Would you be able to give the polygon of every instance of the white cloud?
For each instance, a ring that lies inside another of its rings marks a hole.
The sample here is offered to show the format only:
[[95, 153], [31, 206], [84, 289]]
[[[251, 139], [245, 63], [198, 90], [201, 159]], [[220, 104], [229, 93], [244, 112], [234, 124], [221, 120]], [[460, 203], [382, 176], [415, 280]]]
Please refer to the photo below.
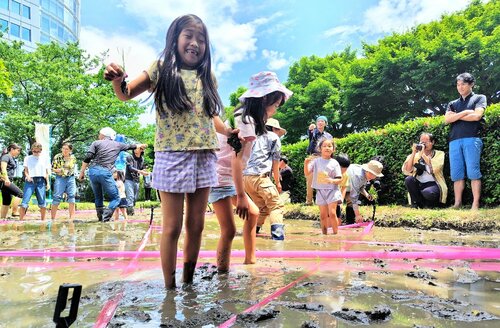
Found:
[[[80, 46], [87, 51], [87, 53], [93, 56], [101, 56], [102, 53], [109, 50], [107, 57], [103, 58], [104, 65], [113, 62], [121, 65], [125, 64], [126, 71], [130, 78], [133, 78], [140, 74], [152, 62], [157, 58], [158, 50], [154, 49], [148, 44], [141, 39], [133, 36], [113, 35], [106, 34], [102, 31], [92, 27], [87, 27], [83, 26], [80, 35]], [[148, 109], [146, 114], [142, 114], [139, 118], [140, 124], [154, 124], [154, 113], [150, 113]], [[136, 99], [140, 101], [146, 99], [150, 93], [144, 93]]]
[[263, 51], [262, 49], [262, 55], [264, 59], [268, 60], [267, 68], [271, 70], [278, 70], [288, 65], [289, 65], [290, 61], [284, 58], [284, 52], [279, 52], [277, 51], [264, 49]]
[[362, 24], [358, 25], [342, 25], [331, 28], [324, 32], [324, 37], [334, 37], [332, 36], [347, 37], [354, 33], [360, 33], [368, 35], [396, 32], [403, 32], [419, 24], [426, 23], [439, 19], [443, 14], [453, 12], [464, 9], [469, 4], [470, 0], [380, 0], [376, 6], [368, 8], [363, 15]]
[[91, 55], [99, 56], [104, 52], [109, 50], [107, 57], [103, 58], [104, 64], [114, 62], [121, 65], [125, 64], [126, 71], [131, 78], [133, 78], [142, 72], [152, 62], [157, 58], [158, 50], [153, 48], [148, 44], [139, 38], [132, 36], [112, 35], [106, 34], [102, 31], [96, 28], [83, 26], [80, 35], [80, 46], [84, 49]]
[[213, 51], [214, 70], [217, 75], [230, 71], [234, 64], [254, 57], [257, 47], [256, 28], [269, 20], [265, 18], [260, 18], [248, 23], [238, 23], [233, 20], [233, 15], [238, 9], [236, 0], [193, 0], [186, 2], [180, 2], [176, 0], [125, 0], [123, 6], [128, 13], [142, 19], [148, 28], [144, 31], [146, 35], [157, 35], [159, 30], [163, 32], [161, 36], [163, 40], [170, 23], [176, 18], [185, 14], [191, 13], [200, 17], [207, 26]]

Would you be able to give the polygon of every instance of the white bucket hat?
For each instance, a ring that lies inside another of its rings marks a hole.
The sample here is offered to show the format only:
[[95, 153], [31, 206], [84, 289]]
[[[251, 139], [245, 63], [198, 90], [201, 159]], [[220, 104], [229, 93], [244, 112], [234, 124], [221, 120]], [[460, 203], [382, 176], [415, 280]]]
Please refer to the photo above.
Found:
[[383, 169], [383, 165], [378, 161], [374, 160], [371, 160], [371, 161], [362, 165], [362, 167], [364, 170], [369, 172], [378, 177], [382, 177], [385, 176], [381, 173]]
[[259, 98], [271, 93], [275, 91], [279, 91], [283, 93], [286, 101], [293, 93], [292, 91], [288, 89], [282, 84], [280, 82], [275, 72], [267, 71], [263, 71], [251, 76], [249, 83], [249, 87], [247, 91], [243, 95], [239, 97], [240, 102], [244, 102], [245, 98]]
[[270, 126], [279, 130], [277, 134], [280, 137], [285, 136], [287, 132], [286, 129], [281, 128], [279, 121], [273, 118], [268, 118], [266, 124], [266, 126]]

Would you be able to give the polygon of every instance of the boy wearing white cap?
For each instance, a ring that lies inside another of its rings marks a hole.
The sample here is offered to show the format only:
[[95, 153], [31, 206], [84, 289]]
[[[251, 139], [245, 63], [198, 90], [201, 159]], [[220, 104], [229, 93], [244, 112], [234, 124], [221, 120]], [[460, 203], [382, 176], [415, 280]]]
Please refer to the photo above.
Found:
[[[105, 127], [100, 130], [99, 135], [99, 140], [94, 141], [90, 146], [84, 159], [80, 170], [79, 181], [83, 180], [86, 168], [89, 167], [89, 176], [90, 182], [95, 198], [96, 213], [99, 221], [109, 221], [120, 202], [120, 197], [113, 176], [114, 164], [120, 152], [132, 149], [143, 149], [147, 147], [147, 144], [133, 144], [131, 145], [115, 141], [116, 133], [111, 127]], [[107, 209], [104, 208], [104, 193], [106, 193], [110, 199], [110, 201]]]

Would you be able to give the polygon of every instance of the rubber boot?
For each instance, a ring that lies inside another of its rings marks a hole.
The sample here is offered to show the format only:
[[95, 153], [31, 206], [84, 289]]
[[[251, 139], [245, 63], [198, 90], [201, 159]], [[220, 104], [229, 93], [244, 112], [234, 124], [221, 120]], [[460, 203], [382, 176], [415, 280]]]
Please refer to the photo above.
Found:
[[273, 240], [280, 240], [280, 241], [284, 240], [285, 235], [284, 232], [284, 225], [282, 224], [272, 224], [271, 227], [271, 236]]
[[352, 207], [351, 206], [347, 206], [346, 208], [346, 212], [345, 219], [346, 224], [354, 224], [355, 222], [355, 213]]
[[259, 233], [261, 230], [261, 226], [256, 226], [256, 234], [260, 234]]
[[114, 213], [114, 210], [109, 208], [105, 208], [103, 212], [102, 218], [102, 222], [106, 222], [110, 221]]
[[134, 216], [135, 213], [134, 208], [135, 207], [127, 207], [126, 212], [127, 210], [127, 215], [132, 216]]
[[96, 211], [98, 219], [98, 221], [102, 221], [103, 215], [104, 207], [96, 207]]

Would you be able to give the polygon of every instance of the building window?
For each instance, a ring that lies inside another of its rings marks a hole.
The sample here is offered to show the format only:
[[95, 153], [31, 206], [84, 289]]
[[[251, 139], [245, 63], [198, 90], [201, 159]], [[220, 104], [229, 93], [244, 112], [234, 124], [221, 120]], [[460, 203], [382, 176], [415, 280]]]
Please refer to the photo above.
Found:
[[10, 10], [9, 9], [9, 0], [0, 0], [0, 9]]
[[41, 27], [42, 31], [47, 33], [50, 34], [50, 19], [44, 15], [42, 17], [41, 23]]
[[21, 14], [21, 4], [19, 2], [15, 1], [11, 1], [11, 12], [19, 15]]
[[3, 19], [0, 19], [0, 31], [2, 32], [6, 32], [8, 27], [8, 21]]
[[50, 9], [50, 1], [48, 0], [41, 0], [41, 4], [42, 8], [43, 9], [47, 11]]
[[31, 19], [31, 11], [29, 6], [23, 5], [22, 6], [22, 16], [28, 19]]
[[40, 43], [45, 44], [51, 43], [50, 42], [50, 37], [46, 34], [45, 33], [41, 33], [40, 38]]
[[11, 22], [10, 35], [11, 35], [19, 38], [20, 36], [20, 26], [16, 24], [12, 23]]
[[31, 30], [26, 28], [22, 27], [22, 39], [27, 41], [31, 42]]

